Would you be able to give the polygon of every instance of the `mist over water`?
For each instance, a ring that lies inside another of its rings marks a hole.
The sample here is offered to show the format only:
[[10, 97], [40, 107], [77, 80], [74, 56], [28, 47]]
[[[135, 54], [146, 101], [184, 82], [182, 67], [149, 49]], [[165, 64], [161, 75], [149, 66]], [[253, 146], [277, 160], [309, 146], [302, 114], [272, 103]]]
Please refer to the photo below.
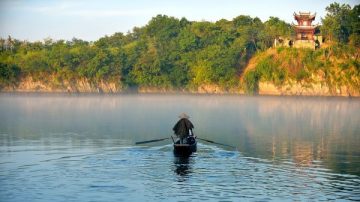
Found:
[[[79, 200], [90, 201], [94, 198], [110, 201], [125, 200], [175, 201], [192, 199], [233, 200], [241, 198], [259, 200], [333, 200], [337, 199], [360, 200], [360, 100], [340, 98], [274, 97], [221, 96], [199, 95], [94, 95], [0, 94], [0, 201], [49, 201]], [[181, 112], [186, 112], [195, 126], [195, 134], [200, 137], [218, 142], [235, 146], [236, 150], [203, 142], [198, 144], [198, 152], [189, 158], [184, 159], [173, 157], [171, 139], [138, 147], [134, 142], [167, 137], [173, 134], [172, 128]]]

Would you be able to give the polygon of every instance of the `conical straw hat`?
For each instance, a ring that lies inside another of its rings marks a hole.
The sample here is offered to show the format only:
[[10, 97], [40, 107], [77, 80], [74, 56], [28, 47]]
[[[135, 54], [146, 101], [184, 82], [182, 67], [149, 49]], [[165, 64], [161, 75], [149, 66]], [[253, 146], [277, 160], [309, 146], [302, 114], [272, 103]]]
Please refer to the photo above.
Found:
[[186, 113], [183, 113], [179, 115], [179, 118], [188, 118], [186, 119], [190, 118]]

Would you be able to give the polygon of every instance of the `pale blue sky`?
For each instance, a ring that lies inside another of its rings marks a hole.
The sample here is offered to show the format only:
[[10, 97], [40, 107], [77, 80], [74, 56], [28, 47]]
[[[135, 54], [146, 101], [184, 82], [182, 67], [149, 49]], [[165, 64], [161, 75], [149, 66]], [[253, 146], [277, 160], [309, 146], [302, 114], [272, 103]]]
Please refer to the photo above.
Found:
[[[294, 11], [309, 11], [317, 13], [317, 17], [316, 22], [320, 22], [320, 17], [324, 17], [325, 13], [325, 7], [335, 0], [97, 0], [0, 0], [0, 37], [5, 38], [10, 35], [16, 39], [34, 41], [50, 37], [57, 40], [60, 39], [70, 40], [74, 37], [90, 41], [94, 41], [106, 35], [111, 35], [116, 32], [124, 32], [131, 31], [134, 26], [145, 26], [150, 19], [158, 14], [163, 14], [179, 18], [185, 17], [189, 20], [199, 21], [204, 20], [214, 22], [221, 19], [225, 19], [230, 20], [239, 15], [249, 15], [252, 17], [259, 17], [262, 21], [266, 21], [270, 16], [275, 16], [290, 23], [294, 21], [292, 15]], [[336, 2], [349, 4], [352, 6], [359, 4], [359, 0], [343, 0]]]

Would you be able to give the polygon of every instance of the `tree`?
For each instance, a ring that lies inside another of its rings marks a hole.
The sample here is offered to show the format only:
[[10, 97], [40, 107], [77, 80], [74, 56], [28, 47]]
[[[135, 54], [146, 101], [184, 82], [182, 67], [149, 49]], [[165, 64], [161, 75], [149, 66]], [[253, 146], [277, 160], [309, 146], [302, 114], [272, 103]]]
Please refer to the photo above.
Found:
[[[12, 83], [21, 76], [27, 76], [48, 81], [54, 78], [59, 83], [66, 81], [70, 82], [79, 79], [86, 79], [95, 84], [102, 81], [120, 82], [124, 86], [137, 86], [167, 88], [182, 88], [197, 87], [204, 84], [218, 85], [225, 89], [237, 87], [239, 78], [243, 73], [248, 62], [254, 55], [272, 46], [274, 39], [280, 37], [290, 37], [293, 33], [293, 28], [287, 23], [275, 17], [271, 17], [264, 24], [259, 18], [241, 15], [231, 20], [222, 19], [214, 23], [205, 21], [195, 22], [189, 21], [185, 18], [178, 19], [164, 15], [157, 15], [150, 20], [147, 25], [140, 27], [134, 27], [132, 31], [127, 33], [118, 33], [90, 42], [75, 38], [70, 41], [46, 39], [42, 41], [32, 42], [20, 41], [12, 38], [0, 39], [0, 55], [2, 83], [8, 80]], [[342, 43], [348, 43], [353, 46], [343, 46], [357, 50], [354, 46], [360, 47], [360, 6], [358, 5], [353, 8], [345, 4], [332, 3], [327, 8], [327, 14], [323, 20], [322, 33], [327, 39]], [[285, 75], [282, 75], [278, 64], [272, 65], [270, 58], [266, 63], [258, 67], [256, 72], [250, 72], [249, 76], [244, 75], [246, 87], [249, 91], [257, 91], [257, 80], [266, 78], [275, 83], [281, 84]], [[333, 49], [332, 54], [344, 55], [343, 51]], [[347, 56], [356, 61], [358, 54]], [[354, 62], [354, 67], [358, 67], [358, 63]], [[304, 77], [300, 73], [299, 78]]]
[[[173, 17], [169, 17], [165, 15], [157, 15], [156, 17], [152, 18], [148, 24], [145, 29], [145, 33], [146, 33], [148, 37], [152, 38], [153, 37], [157, 39], [155, 40], [163, 41], [165, 42], [170, 40], [173, 38], [177, 37], [178, 33], [179, 33], [181, 28], [179, 20]], [[182, 23], [186, 24], [185, 22]]]
[[8, 64], [1, 62], [0, 63], [0, 89], [3, 87], [10, 85], [15, 85], [17, 82], [20, 75], [20, 71], [21, 71], [19, 67], [13, 64]]
[[360, 19], [359, 14], [359, 8], [358, 4], [353, 10], [348, 4], [331, 3], [326, 9], [327, 13], [324, 19], [322, 19], [322, 23], [321, 32], [328, 40], [343, 43], [349, 42], [350, 35], [355, 34], [355, 36], [359, 34], [359, 23]]
[[137, 85], [141, 86], [154, 87], [168, 86], [169, 85], [169, 81], [167, 77], [163, 73], [161, 70], [160, 65], [160, 61], [158, 56], [158, 52], [155, 46], [155, 42], [150, 42], [148, 47], [146, 48], [146, 52], [143, 52], [138, 59], [135, 64], [134, 67], [130, 73], [130, 75], [133, 79]]
[[199, 86], [203, 84], [217, 84], [224, 88], [235, 86], [237, 81], [236, 74], [236, 53], [232, 51], [232, 49], [220, 46], [221, 45], [213, 45], [205, 48], [196, 54], [196, 58], [190, 65], [192, 72], [193, 77], [192, 84], [194, 86]]
[[280, 37], [289, 38], [294, 34], [294, 29], [291, 27], [292, 26], [284, 21], [283, 21], [276, 17], [270, 17], [270, 19], [265, 22], [264, 25], [265, 26], [263, 31], [264, 37], [263, 36], [264, 41], [265, 42], [267, 47], [271, 47], [273, 43], [274, 40]]
[[360, 47], [360, 5], [356, 5], [352, 10], [350, 15], [351, 21], [350, 20], [350, 25], [352, 32], [349, 37], [349, 42], [353, 45], [357, 47]]

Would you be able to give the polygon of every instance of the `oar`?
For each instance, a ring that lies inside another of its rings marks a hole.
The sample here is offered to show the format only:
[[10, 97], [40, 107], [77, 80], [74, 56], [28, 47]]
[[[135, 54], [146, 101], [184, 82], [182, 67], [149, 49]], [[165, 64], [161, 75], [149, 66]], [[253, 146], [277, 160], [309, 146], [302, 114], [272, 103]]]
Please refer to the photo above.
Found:
[[162, 141], [170, 138], [160, 138], [162, 139], [157, 139], [145, 141], [136, 142], [135, 144], [144, 144], [154, 142]]
[[220, 143], [205, 139], [197, 137], [197, 139], [198, 139], [211, 143], [220, 145], [230, 147], [236, 149], [236, 147], [229, 145]]

